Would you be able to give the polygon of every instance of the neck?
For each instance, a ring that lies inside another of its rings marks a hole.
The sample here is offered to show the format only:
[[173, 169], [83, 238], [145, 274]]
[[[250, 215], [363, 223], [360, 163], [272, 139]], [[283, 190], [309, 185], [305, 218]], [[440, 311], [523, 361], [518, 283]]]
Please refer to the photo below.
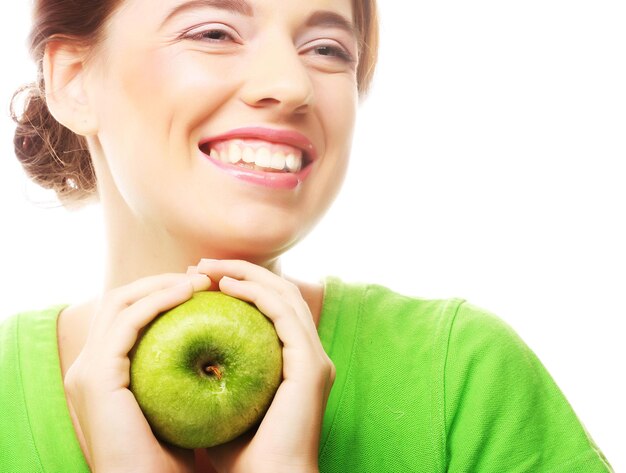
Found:
[[157, 225], [137, 219], [128, 212], [120, 211], [120, 207], [113, 209], [104, 206], [106, 239], [106, 256], [104, 290], [115, 288], [146, 276], [172, 272], [184, 274], [189, 266], [195, 266], [202, 258], [215, 259], [244, 259], [264, 267], [277, 274], [281, 274], [280, 258], [257, 259], [245, 254], [237, 254], [192, 238], [182, 238], [177, 235], [173, 235]]

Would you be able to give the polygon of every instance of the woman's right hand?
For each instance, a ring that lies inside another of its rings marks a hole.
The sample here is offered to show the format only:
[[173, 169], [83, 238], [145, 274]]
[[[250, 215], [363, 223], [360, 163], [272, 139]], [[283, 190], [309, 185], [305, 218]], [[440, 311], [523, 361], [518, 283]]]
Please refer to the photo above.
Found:
[[229, 295], [254, 304], [273, 324], [282, 343], [283, 367], [283, 378], [268, 409], [258, 427], [230, 442], [204, 450], [215, 469], [220, 472], [319, 472], [318, 460], [320, 439], [325, 408], [335, 377], [335, 367], [323, 348], [311, 311], [300, 290], [296, 285], [265, 268], [244, 260], [208, 260], [204, 259], [195, 267], [188, 268], [190, 273], [207, 274], [216, 286], [211, 289], [218, 289]]
[[70, 410], [77, 426], [77, 433], [91, 471], [108, 473], [117, 472], [149, 473], [193, 472], [193, 457], [192, 452], [161, 444], [154, 436], [141, 410], [129, 388], [130, 378], [130, 361], [128, 355], [137, 340], [140, 331], [160, 313], [187, 301], [195, 291], [205, 290], [210, 287], [210, 280], [206, 275], [165, 274], [144, 278], [106, 293], [99, 302], [93, 314], [90, 327], [84, 347], [75, 361], [67, 371], [64, 382]]

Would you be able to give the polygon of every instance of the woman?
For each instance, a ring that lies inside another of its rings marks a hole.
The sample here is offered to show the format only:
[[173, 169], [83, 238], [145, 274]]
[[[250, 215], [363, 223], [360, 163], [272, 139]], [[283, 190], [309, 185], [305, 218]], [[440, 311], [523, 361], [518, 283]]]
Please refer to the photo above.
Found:
[[[1, 471], [292, 471], [611, 471], [541, 364], [511, 330], [496, 318], [460, 301], [429, 301], [404, 297], [377, 286], [351, 286], [331, 278], [322, 285], [298, 282], [281, 274], [279, 256], [302, 239], [330, 206], [341, 185], [346, 169], [358, 98], [367, 90], [376, 57], [376, 18], [374, 1], [176, 0], [85, 1], [37, 1], [31, 47], [41, 70], [40, 90], [32, 93], [16, 135], [16, 152], [36, 182], [52, 188], [66, 201], [97, 198], [104, 209], [108, 251], [105, 289], [96, 301], [17, 316], [2, 325], [0, 368], [4, 380], [0, 395], [6, 414], [0, 422]], [[283, 345], [284, 379], [259, 429], [229, 444], [192, 454], [156, 440], [129, 389], [128, 357], [140, 330], [160, 313], [189, 299], [194, 291], [218, 290], [256, 304], [275, 326]]]

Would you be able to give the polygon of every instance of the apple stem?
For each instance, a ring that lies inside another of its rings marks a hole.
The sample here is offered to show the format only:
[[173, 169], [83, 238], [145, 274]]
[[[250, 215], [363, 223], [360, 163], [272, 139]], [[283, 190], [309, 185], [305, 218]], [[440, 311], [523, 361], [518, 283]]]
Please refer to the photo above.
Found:
[[222, 380], [222, 374], [218, 367], [212, 365], [208, 365], [203, 368], [206, 373], [208, 374], [212, 374], [216, 376], [218, 380]]

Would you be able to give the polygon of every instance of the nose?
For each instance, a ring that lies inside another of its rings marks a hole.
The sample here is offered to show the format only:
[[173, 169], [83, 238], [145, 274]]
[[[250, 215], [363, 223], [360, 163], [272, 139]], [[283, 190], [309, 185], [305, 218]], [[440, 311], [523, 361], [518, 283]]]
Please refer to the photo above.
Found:
[[252, 59], [249, 64], [245, 83], [241, 90], [241, 100], [251, 107], [268, 109], [284, 115], [305, 114], [313, 104], [313, 87], [309, 73], [302, 61], [291, 39], [286, 36], [282, 37], [277, 33], [259, 43], [258, 47], [251, 54]]

